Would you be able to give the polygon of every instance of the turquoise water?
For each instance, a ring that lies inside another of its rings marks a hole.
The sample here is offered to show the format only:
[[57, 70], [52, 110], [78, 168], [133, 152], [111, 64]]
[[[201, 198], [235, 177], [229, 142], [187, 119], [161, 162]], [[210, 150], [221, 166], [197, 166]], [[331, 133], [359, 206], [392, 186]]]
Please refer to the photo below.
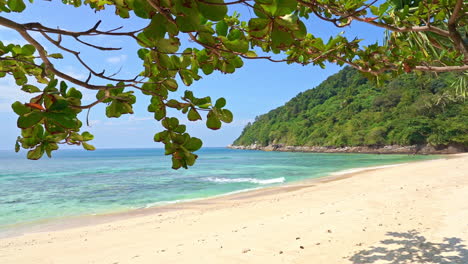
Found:
[[199, 159], [196, 165], [188, 170], [170, 170], [170, 159], [163, 155], [163, 149], [105, 149], [89, 152], [78, 150], [64, 150], [57, 152], [52, 159], [45, 158], [38, 161], [26, 160], [24, 156], [8, 151], [0, 151], [0, 228], [11, 227], [16, 224], [34, 223], [35, 221], [83, 215], [112, 212], [145, 207], [182, 200], [208, 197], [238, 191], [281, 184], [306, 179], [321, 177], [337, 171], [353, 168], [390, 164], [434, 158], [427, 156], [351, 154], [328, 154], [269, 152], [241, 150], [233, 150], [222, 148], [207, 148], [199, 151]]

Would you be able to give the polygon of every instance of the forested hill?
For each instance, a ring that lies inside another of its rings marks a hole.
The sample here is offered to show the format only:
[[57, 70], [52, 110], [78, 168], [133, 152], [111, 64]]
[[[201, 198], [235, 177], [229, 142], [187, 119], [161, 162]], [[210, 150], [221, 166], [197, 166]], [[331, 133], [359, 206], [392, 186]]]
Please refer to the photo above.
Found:
[[371, 146], [429, 144], [434, 146], [461, 145], [468, 147], [468, 101], [454, 96], [453, 84], [456, 78], [456, 73], [445, 73], [437, 76], [429, 75], [418, 76], [411, 74], [402, 75], [379, 87], [374, 84], [352, 68], [347, 67], [336, 74], [331, 76], [315, 88], [301, 93], [282, 106], [256, 118], [254, 123], [246, 126], [239, 138], [235, 140], [234, 145], [245, 145], [257, 144], [263, 146], [277, 144], [292, 146], [328, 146], [333, 147], [356, 146]]

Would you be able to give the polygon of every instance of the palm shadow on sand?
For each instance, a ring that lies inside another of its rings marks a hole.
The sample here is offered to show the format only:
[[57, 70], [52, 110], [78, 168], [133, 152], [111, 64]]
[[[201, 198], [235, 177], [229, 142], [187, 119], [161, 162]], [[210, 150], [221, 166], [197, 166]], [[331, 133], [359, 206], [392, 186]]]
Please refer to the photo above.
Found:
[[378, 246], [373, 246], [366, 250], [359, 251], [348, 259], [354, 264], [374, 263], [391, 264], [464, 264], [468, 264], [468, 251], [467, 247], [460, 238], [444, 238], [442, 243], [431, 242], [414, 230], [404, 232], [387, 232], [388, 239], [382, 240]]

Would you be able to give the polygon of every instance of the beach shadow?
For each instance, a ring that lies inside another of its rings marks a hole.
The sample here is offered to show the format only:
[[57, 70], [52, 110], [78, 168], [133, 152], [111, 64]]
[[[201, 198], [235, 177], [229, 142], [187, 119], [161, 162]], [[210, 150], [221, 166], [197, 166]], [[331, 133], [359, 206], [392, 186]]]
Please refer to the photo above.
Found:
[[467, 247], [460, 238], [444, 238], [442, 243], [431, 242], [414, 230], [406, 232], [388, 232], [387, 235], [390, 238], [380, 241], [379, 246], [373, 246], [366, 250], [360, 251], [348, 259], [354, 264], [374, 263], [391, 264], [464, 264], [468, 264], [468, 251]]

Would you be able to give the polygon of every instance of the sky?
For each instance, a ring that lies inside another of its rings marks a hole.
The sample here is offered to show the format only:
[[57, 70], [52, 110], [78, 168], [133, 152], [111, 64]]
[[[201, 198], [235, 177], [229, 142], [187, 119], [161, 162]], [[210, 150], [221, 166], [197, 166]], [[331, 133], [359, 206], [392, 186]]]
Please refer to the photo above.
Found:
[[[290, 65], [259, 60], [244, 60], [244, 66], [232, 74], [214, 73], [195, 82], [188, 88], [179, 83], [179, 92], [174, 95], [176, 100], [187, 89], [193, 91], [197, 97], [211, 96], [214, 102], [219, 97], [227, 98], [226, 108], [234, 113], [234, 121], [230, 124], [224, 124], [220, 130], [213, 131], [206, 128], [204, 121], [186, 122], [188, 133], [202, 139], [205, 147], [222, 147], [232, 143], [240, 134], [245, 125], [256, 117], [283, 105], [299, 93], [315, 87], [329, 76], [339, 71], [339, 66], [330, 63], [324, 70], [318, 66]], [[82, 131], [88, 131], [94, 134], [95, 138], [92, 143], [98, 148], [156, 148], [164, 146], [153, 141], [154, 134], [162, 130], [162, 126], [146, 110], [150, 98], [136, 91], [137, 100], [133, 115], [124, 115], [118, 119], [105, 117], [105, 106], [94, 107], [89, 114], [90, 126], [83, 125]], [[112, 7], [96, 13], [86, 6], [78, 8], [64, 5], [57, 1], [38, 1], [33, 4], [28, 3], [25, 12], [13, 14], [0, 13], [3, 16], [21, 23], [39, 22], [46, 26], [79, 31], [91, 28], [97, 21], [102, 20], [101, 29], [110, 29], [121, 26], [126, 30], [138, 29], [146, 26], [146, 21], [133, 17], [129, 19], [121, 19], [115, 15]], [[69, 47], [80, 50], [85, 60], [98, 71], [104, 69], [109, 74], [120, 70], [118, 77], [133, 76], [142, 70], [142, 63], [135, 51], [140, 47], [130, 39], [111, 40], [104, 37], [85, 38], [92, 43], [123, 48], [122, 50], [102, 52], [76, 44], [65, 38], [63, 43]], [[16, 101], [29, 102], [30, 95], [21, 91], [12, 78], [7, 77], [0, 79], [0, 125], [0, 148], [13, 150], [15, 141], [20, 132], [16, 125], [17, 116], [11, 109], [11, 104]], [[309, 32], [317, 36], [326, 38], [343, 30], [346, 37], [363, 39], [366, 45], [382, 40], [383, 30], [360, 24], [338, 29], [322, 21], [313, 19], [305, 22]], [[57, 67], [66, 73], [83, 80], [87, 78], [87, 72], [72, 58], [68, 56], [57, 62]], [[0, 26], [0, 40], [5, 43], [26, 44], [16, 32]], [[39, 35], [32, 33], [50, 52], [58, 52]], [[95, 95], [90, 91], [85, 91], [83, 104], [92, 102]], [[244, 10], [238, 10], [241, 14], [241, 18], [248, 19], [252, 15]], [[195, 45], [184, 41], [184, 45]]]

